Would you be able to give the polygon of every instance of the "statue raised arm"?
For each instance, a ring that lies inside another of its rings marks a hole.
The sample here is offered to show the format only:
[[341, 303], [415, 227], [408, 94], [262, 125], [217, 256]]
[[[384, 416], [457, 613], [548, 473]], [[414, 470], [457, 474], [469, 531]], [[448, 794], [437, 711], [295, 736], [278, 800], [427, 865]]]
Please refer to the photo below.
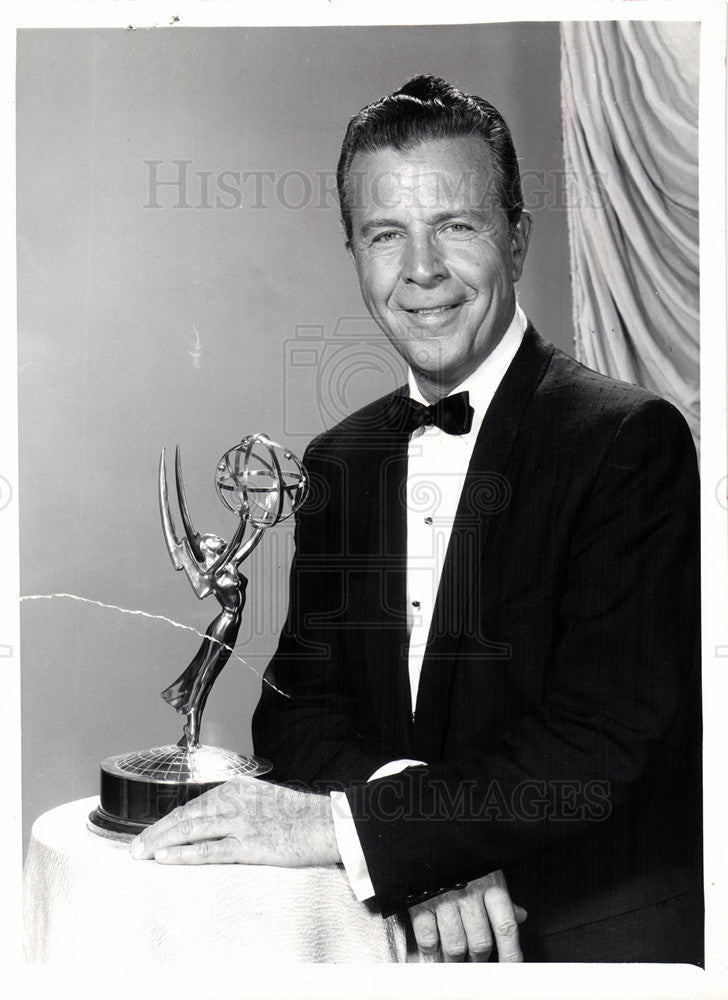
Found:
[[165, 539], [172, 562], [177, 570], [184, 570], [197, 596], [202, 599], [212, 593], [221, 605], [222, 611], [209, 625], [197, 654], [179, 677], [162, 692], [162, 697], [187, 719], [179, 746], [195, 747], [199, 745], [199, 733], [202, 713], [213, 683], [228, 660], [236, 641], [244, 605], [247, 580], [240, 571], [240, 565], [258, 543], [265, 529], [290, 515], [302, 502], [306, 487], [306, 475], [297, 458], [262, 434], [250, 435], [223, 456], [217, 466], [216, 485], [221, 499], [239, 518], [238, 526], [229, 544], [215, 534], [199, 534], [192, 523], [185, 496], [179, 447], [175, 456], [175, 486], [183, 533], [178, 533], [170, 507], [166, 468], [166, 449], [162, 450], [159, 469], [159, 501]]

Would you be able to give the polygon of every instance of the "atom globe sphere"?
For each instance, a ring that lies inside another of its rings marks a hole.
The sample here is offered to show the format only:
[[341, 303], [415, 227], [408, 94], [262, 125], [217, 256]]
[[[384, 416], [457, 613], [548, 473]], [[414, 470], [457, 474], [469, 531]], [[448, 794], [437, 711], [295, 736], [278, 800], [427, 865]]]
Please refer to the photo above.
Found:
[[305, 499], [307, 488], [307, 477], [301, 462], [289, 451], [262, 433], [246, 436], [240, 443], [226, 452], [218, 464], [215, 481], [218, 493], [225, 506], [238, 516], [246, 516], [249, 523], [257, 528], [267, 528], [292, 515]]

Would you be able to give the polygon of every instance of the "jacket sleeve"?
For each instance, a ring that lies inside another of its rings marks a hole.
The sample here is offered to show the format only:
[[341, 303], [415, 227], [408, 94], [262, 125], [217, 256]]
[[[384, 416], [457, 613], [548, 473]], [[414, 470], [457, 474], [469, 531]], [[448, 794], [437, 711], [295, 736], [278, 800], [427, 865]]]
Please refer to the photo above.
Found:
[[274, 656], [266, 671], [261, 697], [252, 720], [255, 753], [273, 762], [270, 779], [326, 792], [368, 779], [389, 758], [376, 752], [357, 734], [356, 717], [342, 648], [341, 630], [321, 624], [341, 616], [345, 575], [343, 530], [345, 489], [337, 474], [337, 463], [319, 459], [317, 442], [313, 442], [302, 459], [313, 484], [308, 498], [296, 516], [295, 551], [291, 569], [288, 615]]
[[[550, 660], [544, 694], [529, 713], [514, 717], [494, 741], [471, 747], [458, 758], [437, 761], [347, 791], [376, 895], [385, 914], [496, 869], [507, 869], [529, 855], [540, 855], [551, 846], [593, 835], [595, 818], [609, 821], [628, 815], [659, 769], [675, 768], [669, 779], [678, 784], [687, 779], [678, 771], [694, 733], [689, 731], [699, 688], [699, 647], [698, 483], [694, 447], [684, 420], [671, 405], [655, 399], [646, 401], [622, 419], [589, 490], [580, 504], [555, 620], [551, 624]], [[568, 787], [569, 822], [557, 822], [544, 801], [545, 789]]]

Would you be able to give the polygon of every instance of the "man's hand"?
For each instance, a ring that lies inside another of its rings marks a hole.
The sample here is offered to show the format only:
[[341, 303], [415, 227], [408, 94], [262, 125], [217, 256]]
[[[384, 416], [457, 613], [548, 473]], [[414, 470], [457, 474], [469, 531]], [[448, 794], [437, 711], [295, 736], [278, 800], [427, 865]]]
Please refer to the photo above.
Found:
[[523, 956], [520, 948], [518, 927], [527, 917], [526, 911], [512, 903], [503, 873], [499, 870], [469, 883], [464, 889], [453, 890], [411, 907], [409, 911], [418, 948], [423, 955], [433, 956], [442, 948], [444, 962], [460, 962], [468, 959], [474, 962], [488, 962], [495, 942], [499, 962], [523, 962]]
[[132, 857], [139, 859], [152, 859], [167, 864], [209, 864], [230, 863], [263, 864], [290, 867], [335, 864], [341, 860], [337, 847], [329, 797], [293, 790], [242, 775], [218, 786], [175, 810], [141, 833], [131, 844]]

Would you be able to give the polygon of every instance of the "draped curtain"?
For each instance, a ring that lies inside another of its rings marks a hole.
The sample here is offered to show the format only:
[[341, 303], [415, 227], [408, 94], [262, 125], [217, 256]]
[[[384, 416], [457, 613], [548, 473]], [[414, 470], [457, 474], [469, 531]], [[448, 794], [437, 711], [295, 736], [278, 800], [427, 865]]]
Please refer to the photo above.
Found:
[[699, 33], [697, 25], [666, 22], [602, 22], [563, 22], [561, 29], [563, 124], [576, 354], [585, 364], [615, 378], [642, 385], [673, 402], [685, 414], [697, 443], [699, 426], [698, 133], [698, 73]]

